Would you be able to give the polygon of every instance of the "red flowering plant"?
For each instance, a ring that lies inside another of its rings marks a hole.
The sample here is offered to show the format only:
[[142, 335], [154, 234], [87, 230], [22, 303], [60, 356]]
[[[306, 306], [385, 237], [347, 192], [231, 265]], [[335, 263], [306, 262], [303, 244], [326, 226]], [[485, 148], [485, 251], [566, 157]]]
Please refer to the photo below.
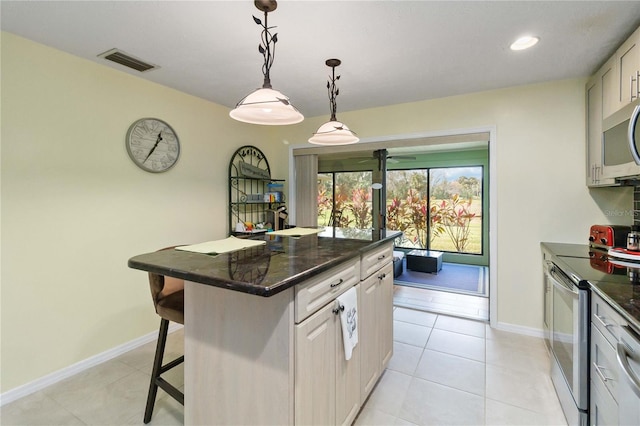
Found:
[[318, 217], [326, 218], [327, 223], [330, 218], [332, 207], [332, 202], [327, 189], [325, 185], [319, 184], [318, 187], [317, 199], [318, 209]]
[[371, 192], [369, 189], [361, 188], [355, 188], [352, 192], [351, 204], [349, 208], [353, 214], [356, 228], [365, 229], [371, 227], [372, 220], [371, 201]]
[[417, 191], [412, 188], [409, 188], [403, 213], [409, 222], [408, 231], [408, 237], [412, 240], [413, 244], [421, 248], [427, 248], [427, 201], [426, 196], [423, 196]]
[[348, 227], [352, 220], [344, 214], [350, 200], [347, 194], [346, 189], [344, 185], [339, 185], [337, 188], [334, 203], [334, 221], [333, 226], [338, 227]]
[[470, 212], [470, 208], [472, 200], [463, 201], [458, 194], [454, 194], [449, 200], [443, 200], [439, 203], [433, 203], [431, 209], [432, 239], [436, 235], [447, 234], [458, 252], [465, 252], [466, 247], [469, 242], [470, 226], [472, 220], [476, 214]]
[[[404, 232], [402, 239], [404, 243], [408, 243], [415, 247], [422, 248], [426, 248], [427, 229], [426, 225], [427, 213], [427, 200], [425, 196], [421, 196], [419, 192], [410, 188], [405, 199], [393, 198], [387, 206], [387, 228]], [[405, 245], [401, 242], [400, 245]]]

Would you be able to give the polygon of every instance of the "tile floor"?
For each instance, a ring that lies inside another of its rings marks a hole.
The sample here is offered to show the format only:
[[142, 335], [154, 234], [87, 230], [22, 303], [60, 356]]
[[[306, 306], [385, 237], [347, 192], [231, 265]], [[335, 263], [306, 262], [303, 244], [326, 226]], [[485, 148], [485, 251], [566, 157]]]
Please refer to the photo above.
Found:
[[409, 308], [431, 312], [450, 315], [484, 321], [489, 321], [489, 298], [482, 296], [474, 296], [457, 293], [431, 290], [399, 285], [394, 285], [394, 305]]
[[[482, 322], [397, 307], [394, 312], [394, 354], [388, 367], [356, 420], [357, 425], [566, 425], [561, 409], [548, 374], [549, 357], [541, 339], [493, 330]], [[0, 420], [1, 425], [141, 425], [155, 343], [150, 343], [31, 395], [1, 407]], [[160, 390], [151, 425], [183, 425], [183, 407]], [[181, 329], [169, 335], [167, 357], [181, 354], [183, 334]], [[170, 381], [180, 384], [183, 380], [183, 369], [172, 370]]]
[[399, 307], [394, 310], [394, 354], [385, 372], [356, 420], [357, 425], [567, 425], [549, 376], [549, 355], [541, 339], [491, 329], [487, 323]]

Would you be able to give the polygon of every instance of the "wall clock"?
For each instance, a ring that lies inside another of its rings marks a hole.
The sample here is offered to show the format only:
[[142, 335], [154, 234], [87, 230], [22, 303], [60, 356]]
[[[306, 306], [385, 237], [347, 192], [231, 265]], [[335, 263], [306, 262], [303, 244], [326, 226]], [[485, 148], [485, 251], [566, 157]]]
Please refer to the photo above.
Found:
[[149, 172], [158, 173], [166, 171], [173, 167], [179, 158], [180, 150], [180, 143], [177, 135], [171, 126], [162, 120], [154, 118], [143, 118], [134, 122], [129, 128], [126, 137], [126, 146], [128, 154], [135, 164], [142, 169]]

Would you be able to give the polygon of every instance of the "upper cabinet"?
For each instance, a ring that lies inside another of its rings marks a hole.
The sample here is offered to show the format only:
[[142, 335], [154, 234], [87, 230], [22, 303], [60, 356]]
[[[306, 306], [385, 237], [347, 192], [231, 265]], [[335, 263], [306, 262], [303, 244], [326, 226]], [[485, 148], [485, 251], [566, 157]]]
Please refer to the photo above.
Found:
[[[615, 64], [617, 80], [617, 88], [614, 107], [614, 112], [637, 99], [640, 92], [639, 78], [640, 76], [640, 27], [632, 34], [630, 38], [619, 47], [615, 54], [616, 62]], [[610, 115], [606, 113], [605, 117]]]
[[603, 120], [604, 111], [608, 108], [613, 109], [613, 96], [614, 92], [607, 92], [606, 88], [612, 89], [613, 87], [615, 58], [611, 58], [587, 83], [585, 95], [586, 107], [586, 182], [589, 187], [616, 185], [615, 179], [603, 177], [603, 146], [602, 142]]
[[[597, 73], [596, 76], [600, 84], [601, 112], [600, 117], [600, 121], [604, 118], [609, 116], [617, 111], [619, 102], [618, 97], [620, 81], [616, 66], [617, 62], [616, 57], [614, 55], [605, 63]], [[603, 126], [601, 122], [599, 127]]]
[[640, 94], [640, 28], [638, 28], [616, 51], [586, 84], [585, 91], [586, 115], [586, 184], [590, 187], [618, 185], [616, 178], [639, 175], [640, 169], [634, 162], [630, 152], [626, 145], [625, 138], [609, 138], [606, 143], [602, 133], [607, 129], [603, 124], [610, 125], [610, 121], [624, 112], [617, 113], [622, 109], [637, 101]]

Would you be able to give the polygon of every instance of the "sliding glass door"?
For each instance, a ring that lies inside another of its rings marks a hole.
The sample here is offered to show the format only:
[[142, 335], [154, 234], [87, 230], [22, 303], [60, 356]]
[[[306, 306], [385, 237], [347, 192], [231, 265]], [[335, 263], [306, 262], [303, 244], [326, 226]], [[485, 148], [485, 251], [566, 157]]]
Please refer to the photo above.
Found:
[[333, 226], [347, 228], [368, 229], [372, 228], [372, 172], [367, 171], [349, 172], [319, 173], [318, 178], [318, 226]]
[[452, 253], [478, 255], [483, 255], [483, 166], [468, 166], [464, 167], [446, 167], [404, 170], [387, 170], [387, 228], [403, 231], [404, 237], [397, 245], [404, 248], [413, 248], [430, 249]]

